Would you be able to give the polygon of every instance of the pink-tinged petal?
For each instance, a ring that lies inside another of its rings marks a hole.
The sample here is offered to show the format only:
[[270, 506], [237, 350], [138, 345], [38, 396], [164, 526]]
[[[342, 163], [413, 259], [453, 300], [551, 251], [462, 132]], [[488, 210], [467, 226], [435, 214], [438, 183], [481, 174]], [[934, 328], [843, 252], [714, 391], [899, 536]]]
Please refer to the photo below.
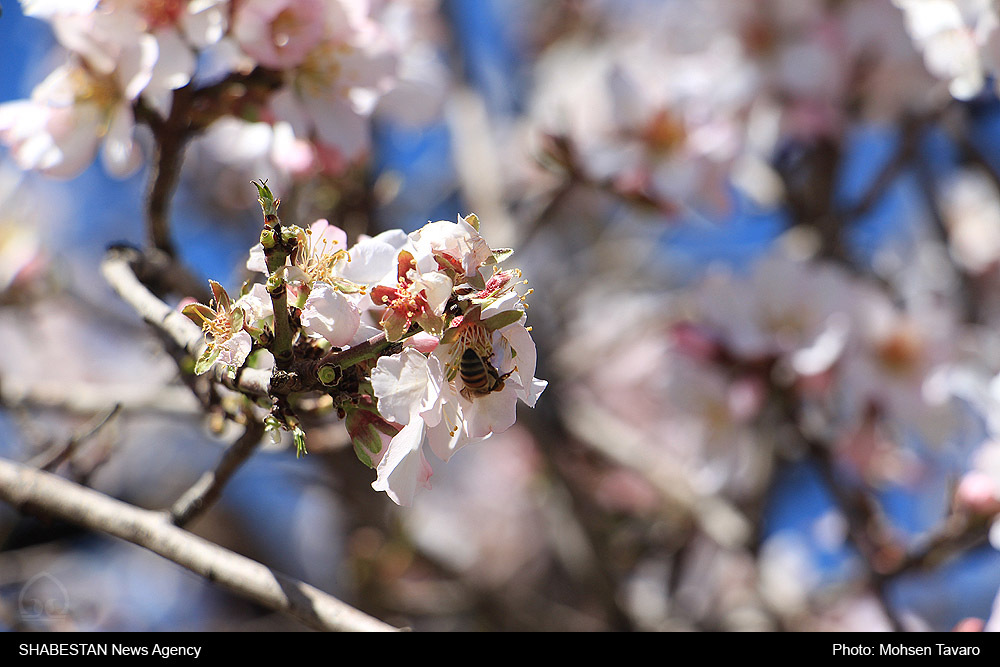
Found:
[[228, 27], [228, 2], [224, 0], [194, 0], [188, 4], [188, 10], [181, 19], [184, 33], [194, 47], [200, 49], [216, 44], [223, 38]]
[[159, 44], [154, 36], [147, 34], [139, 35], [138, 41], [128, 47], [123, 55], [116, 71], [123, 90], [123, 96], [128, 100], [135, 100], [149, 84], [152, 79], [154, 67], [159, 57]]
[[175, 29], [160, 29], [155, 34], [159, 51], [157, 60], [153, 68], [151, 86], [171, 90], [179, 89], [189, 83], [195, 71], [197, 63], [195, 53], [188, 44]]
[[51, 19], [60, 14], [73, 13], [90, 13], [98, 6], [98, 0], [21, 0], [21, 10], [24, 15], [42, 19]]
[[442, 412], [440, 421], [434, 426], [428, 426], [426, 433], [426, 441], [431, 450], [437, 457], [446, 463], [459, 450], [468, 445], [478, 443], [489, 439], [492, 433], [476, 437], [470, 436], [469, 425], [463, 414], [462, 405], [468, 408], [468, 404], [460, 400], [455, 393], [452, 398], [442, 405]]
[[413, 282], [423, 288], [425, 298], [432, 312], [436, 315], [441, 315], [452, 293], [453, 285], [452, 280], [445, 273], [436, 272], [420, 275], [420, 277]]
[[220, 353], [216, 362], [226, 367], [232, 373], [242, 366], [252, 349], [252, 340], [249, 334], [245, 331], [240, 331], [226, 341], [219, 344]]
[[377, 478], [371, 485], [377, 491], [383, 491], [398, 505], [409, 505], [419, 488], [430, 488], [429, 480], [433, 472], [423, 453], [424, 424], [422, 420], [416, 419], [401, 430], [390, 442], [377, 466]]
[[378, 283], [395, 272], [395, 262], [397, 250], [394, 246], [378, 238], [370, 238], [358, 242], [349, 251], [351, 261], [342, 267], [342, 277], [360, 284], [367, 284]]
[[269, 155], [276, 166], [287, 171], [294, 176], [302, 177], [313, 171], [317, 166], [317, 159], [315, 151], [311, 143], [296, 137], [290, 124], [286, 122], [276, 122], [273, 127], [273, 138], [272, 145]]
[[333, 253], [337, 250], [347, 250], [347, 234], [343, 230], [336, 226], [331, 224], [325, 219], [319, 219], [310, 225], [310, 244], [314, 256], [319, 256], [318, 253], [325, 254]]
[[97, 152], [99, 141], [98, 131], [101, 123], [100, 110], [94, 105], [87, 104], [65, 109], [53, 109], [49, 117], [46, 129], [51, 135], [44, 143], [52, 142], [52, 150], [46, 152], [44, 160], [35, 167], [54, 177], [65, 178], [75, 177], [91, 164]]
[[240, 4], [234, 19], [233, 33], [244, 49], [262, 65], [275, 69], [287, 69], [299, 66], [323, 37], [324, 28], [322, 19], [323, 3], [319, 0], [248, 0]]
[[411, 347], [420, 352], [425, 354], [429, 354], [434, 351], [440, 342], [438, 337], [422, 331], [415, 334], [404, 341], [404, 346]]
[[313, 285], [301, 314], [301, 322], [305, 330], [322, 336], [334, 346], [344, 346], [351, 342], [360, 324], [361, 313], [357, 306], [344, 295], [326, 283], [317, 282]]
[[331, 146], [339, 150], [346, 160], [351, 161], [363, 155], [368, 150], [370, 141], [370, 130], [368, 118], [357, 115], [346, 100], [340, 96], [331, 94], [324, 97], [302, 99], [303, 108], [314, 123], [320, 142]]

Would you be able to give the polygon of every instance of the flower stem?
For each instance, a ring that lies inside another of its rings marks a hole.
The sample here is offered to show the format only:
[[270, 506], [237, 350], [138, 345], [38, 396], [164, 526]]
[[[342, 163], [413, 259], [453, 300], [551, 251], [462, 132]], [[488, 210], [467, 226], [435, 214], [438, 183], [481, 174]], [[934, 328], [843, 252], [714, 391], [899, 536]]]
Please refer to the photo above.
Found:
[[289, 318], [287, 298], [287, 287], [284, 275], [284, 267], [289, 253], [283, 238], [281, 222], [277, 212], [280, 200], [274, 198], [265, 181], [253, 182], [257, 188], [264, 217], [264, 228], [261, 241], [264, 248], [266, 265], [270, 274], [267, 284], [267, 290], [271, 298], [274, 315], [274, 339], [271, 348], [277, 370], [289, 370], [292, 362], [292, 333]]

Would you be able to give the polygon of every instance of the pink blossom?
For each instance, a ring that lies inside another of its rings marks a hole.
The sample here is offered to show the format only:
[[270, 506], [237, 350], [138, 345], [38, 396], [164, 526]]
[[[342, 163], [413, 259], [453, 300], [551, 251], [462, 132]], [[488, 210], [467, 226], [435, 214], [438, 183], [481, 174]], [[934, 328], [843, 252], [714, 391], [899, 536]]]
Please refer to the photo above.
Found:
[[301, 322], [305, 331], [322, 336], [334, 346], [340, 347], [352, 343], [360, 325], [361, 312], [357, 306], [343, 294], [327, 283], [316, 282], [310, 290], [301, 314]]
[[0, 105], [0, 140], [11, 146], [13, 157], [21, 168], [38, 170], [57, 177], [75, 177], [88, 166], [100, 149], [104, 164], [112, 174], [123, 177], [133, 173], [141, 164], [140, 152], [133, 140], [134, 121], [129, 100], [113, 77], [99, 77], [80, 65], [71, 63], [55, 69], [35, 90], [30, 100], [15, 101]]
[[300, 65], [324, 36], [324, 8], [322, 0], [247, 0], [238, 5], [234, 18], [233, 33], [245, 51], [263, 65], [270, 68], [282, 70]]

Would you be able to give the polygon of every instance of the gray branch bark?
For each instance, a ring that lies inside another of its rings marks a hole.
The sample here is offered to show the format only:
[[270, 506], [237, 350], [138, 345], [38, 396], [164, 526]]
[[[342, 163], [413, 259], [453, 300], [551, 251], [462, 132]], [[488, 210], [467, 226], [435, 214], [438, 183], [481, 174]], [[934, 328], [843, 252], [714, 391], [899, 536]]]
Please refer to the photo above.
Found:
[[140, 509], [54, 475], [0, 458], [0, 499], [23, 511], [39, 512], [132, 542], [184, 567], [238, 594], [269, 608], [288, 614], [313, 629], [329, 631], [393, 631], [397, 629], [356, 609], [316, 588], [275, 571], [260, 563], [223, 548], [173, 525], [166, 513]]

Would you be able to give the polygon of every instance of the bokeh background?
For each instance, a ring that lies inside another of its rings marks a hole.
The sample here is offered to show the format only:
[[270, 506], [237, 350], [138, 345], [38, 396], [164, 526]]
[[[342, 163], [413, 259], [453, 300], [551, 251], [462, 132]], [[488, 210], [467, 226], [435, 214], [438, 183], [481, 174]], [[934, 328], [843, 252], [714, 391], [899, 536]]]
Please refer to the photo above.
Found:
[[[350, 165], [335, 161], [305, 175], [289, 171], [268, 152], [278, 139], [264, 124], [222, 118], [188, 146], [172, 211], [172, 233], [180, 256], [198, 276], [238, 289], [260, 226], [253, 179], [265, 177], [283, 200], [283, 216], [301, 224], [326, 216], [351, 237], [476, 212], [491, 246], [508, 247], [531, 287], [528, 315], [548, 389], [512, 429], [434, 465], [433, 487], [402, 508], [369, 488], [375, 473], [357, 461], [341, 424], [317, 424], [309, 431], [310, 455], [298, 460], [286, 442], [263, 446], [231, 480], [218, 504], [191, 526], [192, 531], [341, 597], [386, 622], [419, 630], [544, 631], [669, 630], [949, 630], [970, 617], [988, 624], [1000, 581], [1000, 536], [990, 529], [1000, 503], [999, 405], [1000, 111], [993, 75], [997, 10], [993, 3], [956, 0], [759, 0], [738, 3], [706, 0], [389, 0], [371, 3], [383, 21], [411, 34], [402, 84], [383, 98], [369, 121], [370, 149]], [[144, 508], [166, 508], [214, 462], [237, 432], [203, 414], [159, 340], [101, 279], [99, 263], [111, 243], [143, 244], [148, 165], [126, 178], [111, 177], [99, 160], [69, 179], [20, 170], [8, 147], [1, 149], [0, 169], [0, 456], [27, 462], [78, 438], [60, 474]], [[296, 622], [246, 602], [137, 547], [0, 506], [0, 627], [9, 630], [297, 630]], [[49, 25], [8, 0], [0, 18], [0, 102], [24, 99], [63, 57]]]

